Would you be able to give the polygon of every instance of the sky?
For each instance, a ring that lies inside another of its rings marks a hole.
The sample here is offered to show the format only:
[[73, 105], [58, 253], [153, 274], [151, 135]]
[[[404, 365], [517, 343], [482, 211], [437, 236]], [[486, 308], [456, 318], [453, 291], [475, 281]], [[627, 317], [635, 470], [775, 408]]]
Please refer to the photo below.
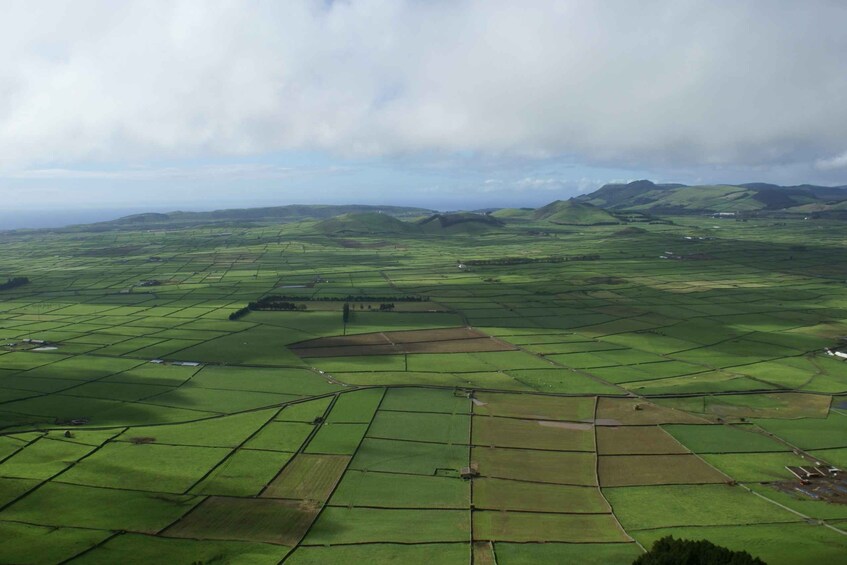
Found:
[[515, 1], [510, 0], [188, 1], [4, 1], [0, 32], [0, 223], [32, 213], [194, 210], [299, 203], [351, 203], [413, 205], [441, 209], [532, 206], [594, 190], [605, 183], [641, 179], [692, 184], [753, 182], [847, 185], [847, 2], [836, 0]]

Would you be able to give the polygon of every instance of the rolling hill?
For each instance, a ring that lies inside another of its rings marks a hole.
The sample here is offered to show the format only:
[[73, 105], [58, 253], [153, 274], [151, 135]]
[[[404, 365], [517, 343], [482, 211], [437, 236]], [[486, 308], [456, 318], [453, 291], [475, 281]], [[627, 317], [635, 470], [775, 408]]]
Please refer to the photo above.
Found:
[[606, 184], [595, 192], [577, 197], [577, 201], [611, 210], [623, 210], [670, 214], [733, 212], [767, 212], [806, 213], [810, 208], [820, 212], [839, 211], [838, 203], [847, 200], [847, 186], [827, 187], [811, 185], [783, 186], [764, 183], [753, 183], [738, 185], [706, 185], [690, 186], [678, 184], [656, 184], [646, 179], [624, 184]]
[[490, 231], [498, 230], [504, 227], [505, 223], [493, 216], [464, 212], [466, 213], [434, 214], [418, 222], [417, 225], [423, 233], [437, 234], [460, 233], [473, 234], [484, 233]]
[[537, 209], [533, 215], [533, 219], [559, 224], [588, 225], [620, 223], [617, 218], [605, 210], [592, 204], [571, 199], [566, 201], [558, 200]]
[[350, 213], [323, 220], [316, 224], [316, 230], [326, 234], [384, 234], [415, 233], [418, 228], [415, 224], [409, 223], [389, 215], [378, 212], [369, 212], [365, 213]]

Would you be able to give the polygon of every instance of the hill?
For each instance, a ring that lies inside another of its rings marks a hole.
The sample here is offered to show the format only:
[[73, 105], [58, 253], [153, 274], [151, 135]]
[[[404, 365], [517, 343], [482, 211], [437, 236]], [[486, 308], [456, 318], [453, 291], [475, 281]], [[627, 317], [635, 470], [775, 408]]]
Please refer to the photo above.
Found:
[[102, 229], [122, 228], [138, 225], [153, 225], [173, 227], [182, 226], [191, 226], [209, 223], [251, 224], [258, 223], [289, 223], [307, 220], [324, 220], [347, 214], [379, 214], [391, 217], [412, 217], [432, 214], [433, 210], [411, 207], [359, 205], [288, 205], [284, 206], [237, 209], [227, 209], [203, 212], [190, 212], [178, 211], [166, 213], [152, 213], [138, 214], [87, 226]]
[[558, 200], [537, 209], [533, 215], [533, 219], [559, 224], [588, 225], [620, 223], [618, 219], [607, 211], [592, 204], [578, 201], [573, 199], [565, 201]]
[[354, 213], [345, 214], [321, 221], [315, 226], [318, 231], [327, 234], [387, 234], [408, 233], [417, 231], [417, 226], [403, 221], [387, 214], [376, 212]]
[[656, 184], [646, 179], [624, 184], [607, 184], [596, 191], [576, 198], [580, 202], [602, 207], [609, 210], [626, 210], [668, 214], [735, 212], [772, 212], [803, 213], [803, 207], [818, 205], [817, 210], [826, 211], [838, 202], [847, 200], [847, 186], [827, 187], [812, 185], [782, 186], [765, 183], [751, 183], [739, 185], [704, 185], [690, 186], [678, 184]]
[[447, 214], [434, 214], [418, 222], [417, 225], [424, 233], [460, 233], [477, 234], [500, 229], [505, 225], [502, 221], [492, 216], [472, 213], [451, 213]]
[[533, 208], [503, 208], [492, 212], [491, 215], [499, 219], [510, 220], [529, 220], [533, 218], [534, 210]]

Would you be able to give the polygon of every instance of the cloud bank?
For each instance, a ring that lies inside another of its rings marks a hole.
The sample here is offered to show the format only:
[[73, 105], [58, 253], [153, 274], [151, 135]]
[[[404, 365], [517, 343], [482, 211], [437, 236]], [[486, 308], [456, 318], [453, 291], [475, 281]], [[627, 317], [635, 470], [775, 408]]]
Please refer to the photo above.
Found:
[[143, 162], [150, 159], [256, 155], [296, 150], [323, 151], [344, 156], [394, 156], [468, 152], [526, 158], [563, 156], [581, 163], [619, 167], [762, 166], [804, 163], [823, 169], [847, 169], [847, 33], [847, 3], [838, 1], [731, 2], [718, 0], [566, 2], [484, 0], [428, 1], [269, 2], [89, 1], [5, 3], [0, 34], [0, 166], [8, 169], [96, 162]]

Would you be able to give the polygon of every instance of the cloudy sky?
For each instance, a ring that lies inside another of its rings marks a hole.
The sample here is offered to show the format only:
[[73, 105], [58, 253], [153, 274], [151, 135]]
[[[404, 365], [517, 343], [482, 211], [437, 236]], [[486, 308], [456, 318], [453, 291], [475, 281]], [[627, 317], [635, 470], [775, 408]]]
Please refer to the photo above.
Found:
[[691, 183], [768, 181], [782, 183], [847, 184], [847, 1], [833, 0], [502, 1], [498, 0], [200, 1], [4, 1], [0, 31], [0, 192], [5, 209], [189, 209], [311, 202], [413, 204], [436, 208], [535, 205], [593, 189], [606, 182], [643, 178]]

